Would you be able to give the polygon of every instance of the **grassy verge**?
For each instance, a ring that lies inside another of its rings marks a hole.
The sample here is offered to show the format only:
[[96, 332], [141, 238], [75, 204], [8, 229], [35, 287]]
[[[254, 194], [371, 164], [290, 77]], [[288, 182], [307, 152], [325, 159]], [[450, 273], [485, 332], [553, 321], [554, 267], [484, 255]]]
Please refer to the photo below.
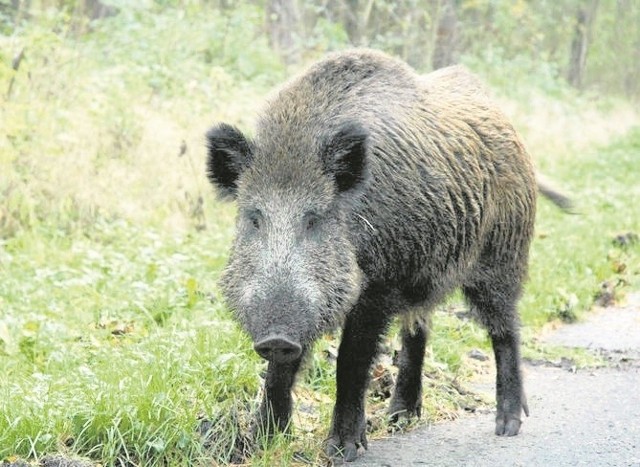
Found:
[[594, 147], [571, 159], [547, 161], [541, 163], [542, 170], [554, 173], [574, 196], [576, 214], [567, 216], [542, 201], [537, 222], [537, 237], [532, 249], [530, 279], [522, 305], [523, 323], [538, 327], [550, 319], [557, 318], [570, 322], [580, 318], [582, 312], [590, 307], [594, 299], [601, 298], [603, 292], [615, 295], [627, 288], [638, 288], [640, 284], [640, 269], [638, 261], [640, 250], [637, 234], [640, 230], [640, 218], [637, 214], [636, 200], [640, 194], [640, 184], [636, 181], [640, 162], [640, 128], [634, 128], [626, 135], [603, 147]]
[[[204, 178], [203, 134], [211, 122], [224, 119], [247, 126], [256, 103], [285, 74], [265, 46], [241, 30], [261, 24], [251, 7], [227, 17], [172, 9], [151, 17], [136, 13], [107, 20], [86, 35], [75, 36], [60, 17], [43, 15], [40, 22], [2, 39], [0, 175], [0, 459], [37, 461], [50, 452], [86, 457], [107, 466], [215, 465], [234, 460], [258, 400], [264, 366], [219, 299], [214, 280], [224, 264], [232, 232], [234, 207], [215, 202]], [[606, 281], [615, 295], [640, 285], [640, 247], [627, 233], [640, 231], [637, 209], [640, 130], [624, 133], [604, 124], [627, 111], [614, 104], [609, 110], [568, 95], [543, 97], [557, 112], [551, 117], [522, 95], [506, 95], [505, 103], [538, 159], [538, 166], [575, 196], [579, 214], [570, 217], [541, 201], [528, 285], [521, 307], [527, 356], [557, 356], [534, 341], [536, 331], [550, 321], [579, 319]], [[460, 387], [480, 366], [467, 354], [474, 348], [490, 353], [484, 331], [465, 317], [456, 299], [436, 313], [425, 366], [424, 419], [431, 421], [455, 417], [458, 409], [485, 403]], [[321, 461], [319, 450], [329, 424], [334, 387], [336, 336], [326, 336], [318, 344], [297, 387], [293, 440], [283, 436], [254, 455], [251, 464], [268, 466]], [[374, 437], [387, 432], [384, 411], [394, 371], [391, 361], [397, 343], [392, 332], [370, 390], [369, 413]], [[536, 117], [571, 129], [596, 120], [606, 128], [578, 136], [534, 125]], [[25, 48], [27, 57], [18, 71], [12, 70], [9, 52]]]

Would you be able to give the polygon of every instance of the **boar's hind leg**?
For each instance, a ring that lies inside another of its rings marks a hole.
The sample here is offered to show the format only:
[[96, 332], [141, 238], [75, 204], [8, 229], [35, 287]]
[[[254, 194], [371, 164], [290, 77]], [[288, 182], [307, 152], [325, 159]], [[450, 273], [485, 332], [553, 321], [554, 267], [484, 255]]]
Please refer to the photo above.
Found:
[[491, 338], [496, 362], [496, 393], [497, 409], [495, 434], [502, 436], [513, 436], [518, 434], [520, 428], [522, 410], [528, 417], [528, 410], [523, 390], [522, 377], [520, 369], [519, 340], [519, 323], [516, 310], [516, 304], [520, 294], [520, 285], [511, 283], [508, 287], [505, 281], [496, 280], [489, 283], [476, 284], [462, 288], [466, 297], [474, 308], [477, 316], [488, 330]]
[[265, 382], [263, 399], [252, 430], [254, 438], [262, 436], [271, 436], [277, 431], [285, 432], [288, 428], [292, 407], [292, 401], [291, 390], [305, 352], [301, 356], [301, 357], [291, 362], [282, 363], [276, 362], [269, 362]]
[[360, 298], [359, 302], [349, 313], [343, 330], [337, 363], [337, 391], [332, 424], [325, 451], [328, 456], [333, 458], [342, 455], [346, 463], [355, 460], [359, 446], [367, 448], [365, 409], [365, 393], [369, 377], [370, 368], [376, 356], [380, 337], [386, 330], [389, 320], [387, 313], [391, 308], [385, 298], [379, 295], [375, 296], [365, 292]]
[[402, 347], [398, 357], [399, 372], [393, 396], [388, 411], [392, 423], [396, 423], [400, 417], [409, 418], [413, 416], [420, 417], [422, 404], [422, 369], [428, 333], [427, 325], [422, 320], [414, 322], [411, 326], [403, 325], [401, 333]]

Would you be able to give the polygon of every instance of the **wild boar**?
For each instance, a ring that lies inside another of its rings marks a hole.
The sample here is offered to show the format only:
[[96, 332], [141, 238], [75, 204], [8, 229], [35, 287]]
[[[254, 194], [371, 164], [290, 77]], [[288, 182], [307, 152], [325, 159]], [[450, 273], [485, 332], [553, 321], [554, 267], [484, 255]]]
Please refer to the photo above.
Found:
[[517, 435], [523, 411], [528, 414], [520, 371], [518, 302], [525, 279], [536, 208], [537, 186], [530, 159], [516, 131], [486, 94], [476, 78], [462, 67], [452, 67], [421, 76], [401, 61], [376, 51], [357, 49], [330, 55], [288, 82], [269, 99], [251, 139], [229, 124], [217, 124], [207, 133], [209, 179], [223, 197], [236, 199], [238, 211], [235, 240], [220, 284], [228, 305], [253, 340], [256, 352], [269, 361], [263, 401], [255, 424], [258, 434], [287, 428], [292, 410], [291, 388], [302, 361], [317, 337], [342, 325], [342, 336], [337, 363], [337, 395], [326, 450], [331, 457], [342, 453], [347, 462], [356, 458], [359, 445], [366, 448], [365, 393], [379, 342], [393, 317], [403, 316], [402, 343], [397, 381], [390, 408], [391, 415], [421, 415], [421, 375], [429, 312], [458, 287], [492, 339], [497, 368], [497, 398], [496, 435]]

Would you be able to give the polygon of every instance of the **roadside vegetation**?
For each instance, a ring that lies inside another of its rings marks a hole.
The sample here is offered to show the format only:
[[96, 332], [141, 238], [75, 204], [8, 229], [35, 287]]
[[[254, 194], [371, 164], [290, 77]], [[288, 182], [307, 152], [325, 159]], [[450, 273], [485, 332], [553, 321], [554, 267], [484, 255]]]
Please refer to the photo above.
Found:
[[[273, 42], [265, 28], [265, 10], [271, 2], [212, 2], [186, 1], [130, 2], [0, 2], [0, 465], [37, 464], [50, 455], [81, 458], [106, 466], [181, 466], [238, 463], [261, 466], [323, 463], [320, 453], [331, 415], [338, 336], [326, 336], [318, 344], [297, 386], [293, 437], [283, 436], [242, 460], [251, 413], [257, 408], [264, 365], [223, 304], [216, 285], [233, 234], [234, 205], [217, 201], [204, 176], [204, 132], [216, 121], [230, 121], [249, 131], [257, 109], [272, 87], [327, 51], [348, 47], [355, 37], [340, 17], [317, 7], [315, 23], [308, 24], [313, 12], [306, 10], [293, 52]], [[587, 67], [579, 86], [567, 83], [558, 53], [544, 53], [549, 35], [570, 49], [574, 23], [550, 25], [532, 4], [564, 5], [570, 11], [581, 2], [521, 2], [499, 2], [493, 19], [497, 32], [492, 42], [479, 30], [468, 32], [456, 59], [481, 75], [521, 133], [538, 168], [575, 199], [575, 214], [569, 215], [541, 199], [529, 279], [521, 307], [526, 358], [558, 359], [561, 351], [541, 345], [535, 337], [544, 326], [581, 319], [592, 306], [623, 300], [627, 291], [640, 288], [640, 182], [640, 125], [637, 80], [627, 84], [620, 74], [636, 49], [625, 43], [616, 58], [606, 44], [613, 40], [608, 26], [640, 17], [640, 8], [633, 2], [603, 2], [593, 26], [592, 68]], [[474, 372], [487, 370], [477, 357], [492, 356], [484, 331], [468, 318], [463, 302], [454, 297], [437, 311], [425, 366], [424, 421], [433, 422], [492, 403], [464, 389]], [[385, 410], [394, 373], [393, 356], [399, 345], [392, 331], [375, 368], [368, 408], [373, 437], [387, 434]], [[399, 54], [427, 73], [434, 64], [419, 60], [397, 44], [420, 39], [413, 17], [404, 17], [406, 29], [360, 24], [356, 40]], [[458, 2], [462, 19], [488, 2]], [[390, 2], [370, 2], [381, 22], [386, 8], [396, 16]], [[81, 7], [95, 4], [111, 6], [94, 17]], [[619, 3], [631, 9], [622, 21], [616, 14]], [[531, 35], [512, 35], [522, 21]], [[433, 54], [437, 44], [426, 41], [424, 54]], [[582, 363], [593, 362], [588, 356], [572, 356]], [[421, 2], [396, 2], [402, 9]], [[471, 42], [487, 39], [484, 48]]]

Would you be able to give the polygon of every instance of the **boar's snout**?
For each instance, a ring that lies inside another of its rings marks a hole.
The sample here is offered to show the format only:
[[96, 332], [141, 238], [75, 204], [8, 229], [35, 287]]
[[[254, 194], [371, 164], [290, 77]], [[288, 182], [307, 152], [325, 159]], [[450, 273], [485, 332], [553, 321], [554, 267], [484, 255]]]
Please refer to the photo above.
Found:
[[272, 335], [264, 339], [254, 345], [254, 348], [260, 356], [269, 361], [273, 361], [279, 363], [284, 363], [292, 361], [300, 357], [302, 350], [301, 345], [282, 335]]

